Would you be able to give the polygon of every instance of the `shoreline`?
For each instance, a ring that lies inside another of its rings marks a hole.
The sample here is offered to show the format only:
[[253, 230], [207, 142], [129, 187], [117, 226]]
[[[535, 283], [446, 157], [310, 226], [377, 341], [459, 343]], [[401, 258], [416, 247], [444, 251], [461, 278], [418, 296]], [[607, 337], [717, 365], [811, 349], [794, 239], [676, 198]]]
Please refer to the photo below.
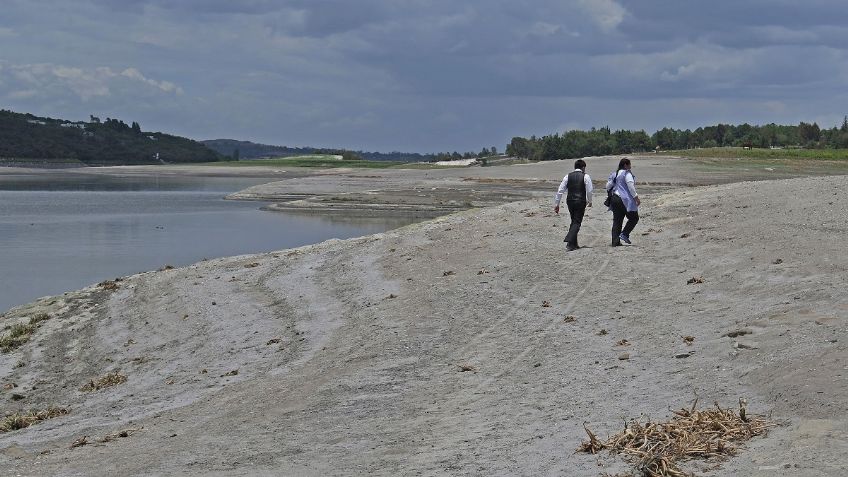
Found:
[[273, 215], [260, 209], [265, 203], [223, 202], [223, 195], [262, 181], [257, 179], [138, 177], [50, 175], [4, 175], [0, 181], [4, 199], [2, 222], [8, 240], [4, 247], [2, 273], [10, 281], [0, 295], [0, 313], [43, 297], [83, 288], [101, 281], [170, 265], [185, 266], [205, 258], [282, 249], [335, 237], [343, 238], [391, 229], [415, 219], [383, 217], [366, 218], [282, 215]]

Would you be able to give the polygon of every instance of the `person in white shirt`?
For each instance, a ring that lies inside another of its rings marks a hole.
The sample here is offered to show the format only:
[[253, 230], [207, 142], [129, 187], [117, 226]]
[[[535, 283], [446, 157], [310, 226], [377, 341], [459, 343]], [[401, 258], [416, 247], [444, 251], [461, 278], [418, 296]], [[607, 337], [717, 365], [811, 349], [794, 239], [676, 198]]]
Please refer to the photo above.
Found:
[[[631, 161], [627, 158], [622, 158], [616, 171], [610, 175], [606, 184], [606, 190], [612, 193], [609, 208], [613, 213], [612, 236], [612, 246], [620, 246], [622, 241], [631, 245], [630, 234], [639, 220], [638, 208], [642, 202], [635, 189], [635, 177], [631, 171]], [[626, 216], [627, 221], [622, 230], [622, 224]]]
[[586, 161], [579, 159], [574, 164], [575, 170], [563, 178], [555, 197], [554, 213], [559, 214], [561, 200], [564, 193], [566, 194], [566, 202], [571, 219], [571, 223], [565, 239], [567, 251], [572, 251], [578, 249], [578, 235], [587, 206], [591, 208], [593, 186], [589, 175], [585, 173], [586, 167]]

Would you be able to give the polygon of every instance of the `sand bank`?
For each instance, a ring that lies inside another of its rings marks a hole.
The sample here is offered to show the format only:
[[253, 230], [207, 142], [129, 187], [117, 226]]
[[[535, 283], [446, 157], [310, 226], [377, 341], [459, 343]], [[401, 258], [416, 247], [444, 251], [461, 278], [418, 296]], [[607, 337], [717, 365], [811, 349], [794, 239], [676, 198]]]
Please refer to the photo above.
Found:
[[[624, 419], [649, 416], [660, 420], [698, 396], [702, 402], [732, 406], [744, 395], [752, 413], [769, 413], [784, 424], [721, 466], [695, 463], [688, 468], [703, 475], [844, 475], [848, 466], [848, 382], [846, 378], [848, 298], [844, 293], [848, 258], [841, 250], [848, 197], [842, 177], [753, 182], [685, 188], [647, 195], [632, 247], [608, 248], [609, 216], [600, 206], [590, 210], [581, 235], [582, 250], [566, 254], [562, 241], [568, 217], [552, 214], [549, 195], [487, 208], [475, 208], [378, 235], [259, 255], [215, 259], [183, 268], [127, 276], [114, 291], [96, 286], [12, 310], [2, 320], [10, 324], [44, 311], [50, 316], [23, 346], [0, 357], [0, 380], [18, 385], [3, 392], [4, 410], [62, 406], [71, 413], [23, 430], [0, 434], [0, 464], [12, 475], [186, 474], [191, 475], [594, 475], [627, 471], [629, 466], [615, 457], [575, 454], [587, 423], [602, 436], [619, 430]], [[128, 377], [125, 383], [95, 392], [79, 391], [86, 382], [117, 369]], [[123, 429], [133, 429], [128, 437], [95, 443]], [[88, 436], [93, 444], [69, 448], [81, 436]]]

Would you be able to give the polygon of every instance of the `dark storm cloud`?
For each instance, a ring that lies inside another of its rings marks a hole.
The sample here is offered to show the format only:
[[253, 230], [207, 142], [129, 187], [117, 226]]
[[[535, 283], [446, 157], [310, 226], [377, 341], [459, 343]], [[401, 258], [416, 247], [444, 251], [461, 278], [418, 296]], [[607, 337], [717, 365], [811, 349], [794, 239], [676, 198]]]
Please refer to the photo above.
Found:
[[530, 4], [504, 0], [472, 1], [422, 0], [227, 0], [148, 0], [132, 2], [113, 0], [6, 0], [0, 24], [0, 97], [6, 107], [60, 117], [83, 118], [92, 113], [140, 121], [143, 126], [204, 138], [233, 137], [283, 144], [407, 150], [478, 150], [482, 146], [501, 145], [515, 134], [541, 134], [567, 127], [609, 126], [616, 128], [694, 127], [712, 122], [822, 121], [828, 127], [848, 110], [842, 88], [848, 78], [845, 44], [848, 39], [848, 12], [838, 1], [689, 1], [541, 0]]

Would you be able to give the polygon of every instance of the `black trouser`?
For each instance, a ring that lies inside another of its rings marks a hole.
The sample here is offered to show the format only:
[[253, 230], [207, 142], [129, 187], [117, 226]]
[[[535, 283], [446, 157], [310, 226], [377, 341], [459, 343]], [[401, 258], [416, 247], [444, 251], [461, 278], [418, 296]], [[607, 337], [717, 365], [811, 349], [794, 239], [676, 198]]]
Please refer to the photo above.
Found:
[[[611, 202], [611, 208], [613, 213], [612, 236], [612, 246], [620, 245], [619, 234], [623, 234], [629, 237], [629, 235], [635, 227], [639, 220], [639, 216], [637, 211], [627, 211], [622, 199], [617, 195], [613, 194]], [[622, 226], [625, 216], [628, 220], [622, 231]]]
[[571, 221], [569, 229], [564, 241], [567, 242], [569, 248], [578, 248], [578, 235], [584, 216], [587, 203], [583, 201], [575, 202], [567, 201], [567, 208], [568, 206]]

